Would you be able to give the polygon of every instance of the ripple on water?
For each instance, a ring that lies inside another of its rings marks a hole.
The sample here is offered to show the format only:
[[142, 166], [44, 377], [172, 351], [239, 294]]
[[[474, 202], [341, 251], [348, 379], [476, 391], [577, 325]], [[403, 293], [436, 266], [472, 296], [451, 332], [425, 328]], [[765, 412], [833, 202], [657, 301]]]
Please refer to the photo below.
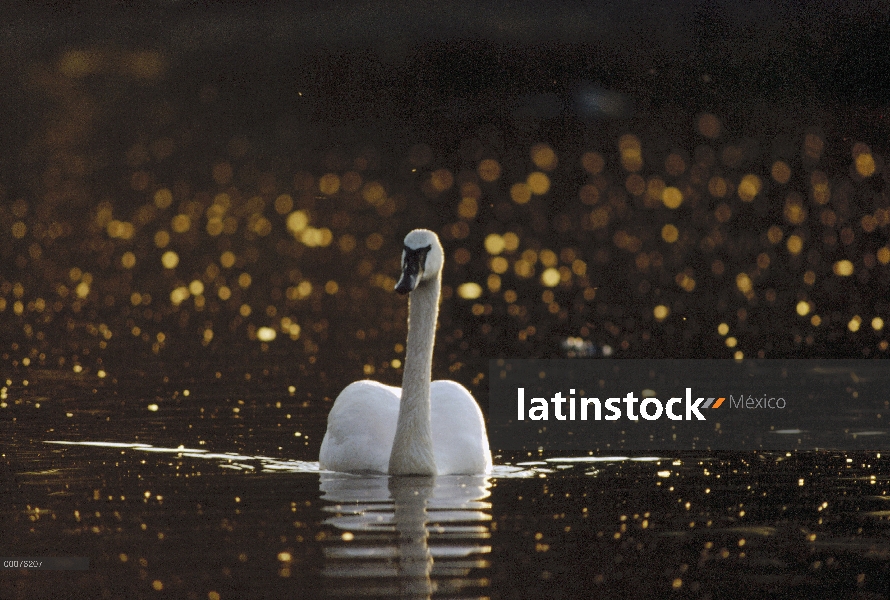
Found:
[[359, 476], [323, 472], [320, 477], [322, 500], [328, 503], [322, 510], [331, 515], [323, 522], [340, 533], [326, 537], [324, 549], [326, 560], [323, 572], [330, 594], [340, 596], [352, 596], [360, 589], [363, 595], [393, 595], [406, 589], [420, 594], [485, 588], [488, 580], [479, 572], [488, 566], [491, 512], [490, 495], [491, 479], [486, 476], [446, 476], [433, 479], [379, 476]]

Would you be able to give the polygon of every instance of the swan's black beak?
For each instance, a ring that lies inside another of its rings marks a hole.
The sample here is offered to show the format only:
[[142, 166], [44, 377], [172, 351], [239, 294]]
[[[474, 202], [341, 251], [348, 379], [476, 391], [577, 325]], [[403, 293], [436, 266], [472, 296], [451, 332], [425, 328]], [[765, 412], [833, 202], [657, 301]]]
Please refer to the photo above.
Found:
[[416, 287], [423, 273], [427, 254], [431, 248], [431, 246], [415, 249], [406, 246], [403, 252], [401, 277], [395, 287], [396, 292], [403, 295], [412, 292]]

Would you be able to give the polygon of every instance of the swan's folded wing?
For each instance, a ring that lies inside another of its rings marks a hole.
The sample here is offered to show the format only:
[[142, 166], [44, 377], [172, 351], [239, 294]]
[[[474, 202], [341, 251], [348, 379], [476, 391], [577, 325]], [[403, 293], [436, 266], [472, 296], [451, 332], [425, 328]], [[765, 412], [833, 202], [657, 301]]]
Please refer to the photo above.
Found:
[[434, 448], [437, 470], [440, 475], [455, 474], [484, 474], [491, 470], [492, 461], [483, 414], [478, 405], [468, 390], [455, 381], [439, 380], [431, 383], [431, 414]]
[[319, 460], [320, 467], [327, 470], [356, 473], [387, 473], [398, 415], [400, 390], [374, 381], [358, 381], [347, 386], [336, 399], [328, 417], [327, 431], [322, 443]]

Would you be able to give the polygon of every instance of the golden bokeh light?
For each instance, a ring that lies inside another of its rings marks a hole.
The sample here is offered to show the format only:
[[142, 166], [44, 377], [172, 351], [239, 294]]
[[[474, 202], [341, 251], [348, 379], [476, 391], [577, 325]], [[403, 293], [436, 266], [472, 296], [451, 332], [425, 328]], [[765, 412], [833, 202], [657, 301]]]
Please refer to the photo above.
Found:
[[686, 269], [688, 270], [678, 273], [675, 277], [675, 281], [677, 285], [687, 292], [693, 292], [696, 286], [696, 282], [691, 273], [691, 269]]
[[653, 314], [654, 318], [658, 321], [664, 321], [668, 317], [670, 313], [670, 309], [665, 305], [658, 305], [653, 308]]
[[222, 234], [225, 228], [223, 220], [218, 218], [210, 218], [207, 222], [205, 228], [208, 234], [212, 236], [218, 236]]
[[299, 241], [308, 247], [327, 247], [333, 240], [333, 235], [330, 229], [326, 228], [315, 228], [307, 227], [298, 237]]
[[556, 154], [550, 146], [544, 143], [540, 143], [532, 146], [530, 150], [531, 160], [536, 167], [545, 171], [553, 171], [556, 167], [558, 162]]
[[560, 282], [561, 278], [559, 270], [553, 267], [549, 267], [544, 270], [541, 274], [541, 280], [542, 284], [548, 287], [553, 287], [557, 286]]
[[778, 183], [783, 184], [787, 184], [791, 176], [791, 170], [789, 166], [785, 161], [778, 160], [773, 163], [771, 170], [771, 177]]
[[599, 200], [600, 196], [600, 190], [594, 184], [585, 184], [579, 190], [579, 197], [582, 203], [588, 205], [596, 204]]
[[805, 136], [804, 140], [803, 149], [805, 157], [816, 162], [821, 158], [825, 145], [824, 140], [818, 135], [814, 133], [810, 133]]
[[667, 208], [676, 209], [683, 203], [683, 194], [678, 188], [671, 186], [668, 187], [664, 188], [662, 195], [662, 202]]
[[736, 277], [736, 286], [742, 293], [747, 294], [751, 292], [753, 288], [753, 283], [749, 275], [745, 273], [739, 273]]
[[571, 271], [577, 275], [582, 276], [587, 273], [587, 265], [582, 259], [576, 259], [572, 262]]
[[534, 263], [528, 260], [523, 258], [518, 260], [514, 264], [514, 271], [517, 276], [524, 278], [528, 278], [534, 275]]
[[646, 188], [646, 192], [645, 205], [650, 208], [654, 208], [662, 203], [663, 194], [666, 187], [666, 184], [662, 178], [658, 176], [653, 176], [647, 181]]
[[458, 248], [454, 253], [454, 260], [457, 264], [461, 265], [465, 265], [469, 263], [472, 259], [472, 255], [468, 249], [464, 248]]
[[99, 52], [90, 50], [70, 50], [62, 55], [58, 64], [58, 69], [61, 74], [67, 77], [78, 79], [100, 72], [105, 67], [105, 62], [103, 54]]
[[721, 202], [714, 211], [714, 216], [718, 222], [722, 223], [726, 223], [731, 219], [732, 215], [732, 210], [728, 204]]
[[798, 315], [802, 317], [808, 315], [812, 310], [810, 303], [802, 300], [797, 303], [796, 307], [796, 311]]
[[536, 171], [529, 174], [527, 178], [526, 183], [532, 194], [539, 195], [544, 195], [549, 191], [551, 183], [549, 178], [544, 172]]
[[484, 243], [487, 252], [492, 255], [497, 255], [504, 251], [506, 244], [504, 237], [498, 234], [493, 233], [486, 236]]
[[820, 205], [825, 205], [830, 201], [831, 195], [830, 185], [827, 177], [824, 172], [816, 170], [812, 172], [811, 176], [812, 196], [814, 201]]
[[443, 192], [451, 188], [454, 183], [454, 176], [450, 170], [442, 168], [434, 171], [430, 174], [430, 184], [436, 192]]
[[174, 232], [182, 234], [186, 232], [190, 229], [191, 225], [191, 219], [189, 215], [185, 214], [178, 214], [172, 218], [171, 223], [171, 228]]
[[637, 172], [641, 170], [643, 165], [642, 149], [640, 139], [632, 134], [624, 134], [618, 141], [622, 167], [629, 172]]
[[375, 251], [380, 249], [383, 245], [384, 241], [383, 237], [378, 233], [371, 233], [365, 240], [365, 246], [370, 250]]
[[466, 282], [457, 287], [457, 292], [458, 296], [464, 299], [472, 300], [477, 299], [482, 295], [483, 289], [478, 283], [472, 282]]
[[354, 193], [360, 190], [363, 182], [361, 174], [355, 171], [348, 171], [342, 175], [340, 182], [343, 190], [350, 193]]
[[500, 178], [502, 171], [501, 165], [497, 160], [489, 158], [490, 159], [485, 159], [480, 162], [477, 168], [477, 172], [480, 178], [484, 181], [490, 183], [497, 181]]
[[180, 286], [171, 291], [170, 296], [171, 303], [176, 307], [189, 298], [190, 294], [188, 288], [185, 286]]
[[172, 192], [166, 188], [157, 189], [153, 196], [153, 200], [156, 207], [160, 209], [166, 209], [172, 204], [173, 198]]
[[662, 227], [661, 234], [662, 239], [666, 242], [670, 243], [674, 243], [678, 240], [679, 236], [679, 230], [675, 225], [671, 224], [667, 224]]
[[352, 252], [356, 247], [357, 242], [355, 237], [350, 234], [343, 234], [338, 241], [338, 245], [342, 253], [346, 254]]
[[302, 210], [298, 210], [289, 214], [286, 223], [287, 228], [292, 234], [296, 235], [302, 233], [308, 225], [308, 216], [306, 212]]
[[764, 252], [759, 254], [757, 258], [757, 262], [758, 268], [762, 270], [766, 270], [769, 266], [771, 262], [771, 257], [766, 253]]
[[553, 267], [557, 265], [558, 261], [558, 257], [556, 253], [549, 249], [544, 249], [539, 252], [538, 256], [538, 260], [546, 267]]
[[510, 198], [517, 204], [527, 204], [531, 199], [532, 195], [532, 191], [530, 187], [527, 183], [514, 183], [510, 189]]
[[855, 169], [858, 174], [863, 177], [870, 177], [875, 173], [876, 167], [875, 161], [873, 155], [870, 153], [862, 153], [855, 157]]
[[362, 196], [367, 203], [374, 205], [376, 205], [382, 202], [386, 197], [386, 192], [384, 187], [379, 182], [373, 181], [364, 185], [362, 189]]
[[167, 251], [162, 255], [161, 260], [163, 266], [167, 269], [175, 269], [179, 262], [179, 257], [177, 253], [173, 251]]
[[713, 139], [719, 137], [721, 129], [720, 121], [716, 115], [709, 113], [704, 113], [700, 115], [697, 123], [699, 132], [705, 137]]
[[738, 186], [738, 196], [745, 202], [752, 202], [762, 189], [762, 182], [760, 178], [753, 174], [746, 174], [741, 180]]
[[644, 178], [637, 173], [633, 173], [626, 178], [625, 187], [629, 193], [634, 196], [640, 196], [644, 194], [646, 190], [646, 182]]
[[854, 271], [854, 266], [852, 262], [846, 259], [838, 261], [833, 264], [833, 272], [835, 275], [845, 277], [853, 275]]
[[603, 156], [597, 152], [585, 152], [581, 158], [581, 163], [584, 170], [592, 175], [596, 175], [602, 172], [605, 166], [605, 162]]
[[132, 223], [116, 220], [112, 220], [107, 224], [106, 231], [109, 237], [126, 240], [132, 239], [135, 232], [135, 229]]
[[807, 212], [803, 205], [803, 200], [800, 195], [795, 192], [792, 192], [787, 196], [784, 207], [783, 213], [786, 221], [791, 224], [798, 225], [804, 222], [807, 217]]
[[[460, 186], [460, 197], [465, 198], [471, 198], [475, 200], [478, 200], [482, 198], [482, 191], [477, 182], [474, 180], [472, 181], [464, 181]], [[472, 176], [466, 171], [460, 175], [467, 176]]]
[[490, 265], [492, 271], [497, 274], [502, 274], [507, 271], [509, 266], [509, 262], [504, 258], [499, 256], [492, 258]]
[[333, 173], [326, 173], [319, 178], [318, 184], [318, 188], [321, 193], [328, 196], [336, 194], [340, 189], [341, 184], [339, 175]]
[[478, 212], [478, 203], [476, 199], [472, 197], [463, 197], [459, 203], [457, 212], [459, 217], [463, 219], [474, 219]]
[[728, 191], [728, 185], [726, 180], [718, 176], [713, 176], [708, 183], [708, 190], [711, 195], [717, 198], [721, 198], [725, 197]]
[[786, 244], [787, 249], [790, 253], [795, 255], [800, 254], [803, 248], [803, 241], [801, 237], [795, 234], [788, 237]]
[[277, 336], [276, 330], [270, 327], [261, 327], [257, 329], [256, 334], [258, 340], [264, 342], [270, 342], [275, 340]]

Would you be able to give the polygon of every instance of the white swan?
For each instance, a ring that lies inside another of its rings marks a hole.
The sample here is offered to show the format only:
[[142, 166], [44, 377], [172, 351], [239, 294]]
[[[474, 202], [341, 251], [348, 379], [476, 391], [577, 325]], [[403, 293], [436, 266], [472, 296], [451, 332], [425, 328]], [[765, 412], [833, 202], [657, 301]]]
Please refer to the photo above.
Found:
[[491, 470], [492, 462], [483, 416], [471, 394], [457, 382], [444, 380], [431, 382], [432, 357], [440, 294], [444, 253], [436, 233], [419, 228], [409, 233], [404, 240], [401, 277], [394, 290], [402, 294], [410, 293], [407, 342], [402, 389], [370, 381], [361, 381], [350, 384], [338, 396], [329, 414], [327, 430], [321, 446], [319, 462], [322, 469], [358, 473], [374, 472], [395, 475], [485, 474]]

